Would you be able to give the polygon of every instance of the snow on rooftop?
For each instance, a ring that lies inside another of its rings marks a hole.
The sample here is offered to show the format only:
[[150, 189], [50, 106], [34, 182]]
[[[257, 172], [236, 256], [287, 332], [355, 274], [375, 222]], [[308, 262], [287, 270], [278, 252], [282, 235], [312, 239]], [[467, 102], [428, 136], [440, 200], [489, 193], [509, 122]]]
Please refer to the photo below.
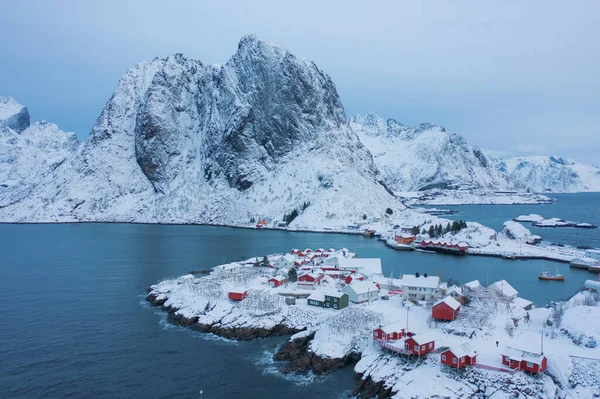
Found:
[[460, 295], [462, 295], [462, 288], [455, 285], [452, 286], [448, 288], [447, 289], [447, 293], [449, 294], [453, 292], [457, 292]]
[[428, 331], [426, 332], [420, 333], [415, 335], [411, 337], [418, 345], [422, 345], [430, 342], [434, 342], [439, 335], [440, 334], [432, 331]]
[[481, 283], [477, 280], [473, 280], [473, 281], [468, 282], [463, 285], [466, 286], [470, 288], [478, 288], [482, 287]]
[[531, 306], [533, 303], [533, 302], [523, 298], [519, 297], [518, 297], [514, 299], [513, 298], [513, 303], [517, 308], [524, 309], [527, 307]]
[[425, 277], [423, 276], [417, 277], [412, 274], [404, 274], [400, 280], [402, 286], [414, 287], [423, 288], [433, 288], [438, 289], [440, 282], [439, 276], [429, 276]]
[[389, 334], [395, 332], [399, 332], [403, 330], [406, 324], [405, 322], [397, 321], [399, 322], [392, 323], [385, 326], [380, 327], [380, 328], [384, 333]]
[[377, 287], [374, 282], [368, 281], [353, 280], [351, 284], [346, 287], [348, 287], [353, 289], [357, 294], [366, 293], [370, 291], [378, 291]]
[[338, 267], [346, 269], [356, 269], [358, 272], [366, 277], [369, 277], [373, 275], [382, 274], [381, 259], [379, 258], [338, 258]]
[[491, 287], [494, 287], [504, 295], [508, 297], [510, 297], [518, 294], [518, 291], [511, 286], [506, 280], [501, 280], [491, 284]]
[[325, 295], [336, 298], [340, 298], [344, 295], [346, 295], [346, 294], [340, 291], [328, 290], [324, 292]]
[[457, 300], [450, 296], [446, 296], [446, 297], [436, 302], [433, 306], [437, 306], [439, 304], [443, 302], [444, 303], [454, 310], [458, 310], [461, 305]]
[[471, 346], [468, 342], [465, 342], [454, 348], [449, 349], [456, 357], [460, 358], [464, 356], [469, 356], [471, 357], [476, 356], [476, 352]]
[[325, 294], [322, 292], [313, 292], [308, 298], [307, 296], [307, 300], [313, 300], [323, 302], [325, 301]]

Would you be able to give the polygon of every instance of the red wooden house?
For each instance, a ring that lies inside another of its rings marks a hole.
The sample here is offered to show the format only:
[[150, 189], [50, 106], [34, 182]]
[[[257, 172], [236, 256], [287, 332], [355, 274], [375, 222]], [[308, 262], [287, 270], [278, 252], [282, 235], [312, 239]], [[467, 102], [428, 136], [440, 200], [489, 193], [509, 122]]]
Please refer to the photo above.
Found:
[[422, 334], [418, 334], [411, 336], [405, 340], [405, 350], [409, 351], [415, 355], [422, 355], [426, 354], [435, 349], [435, 338], [433, 334], [429, 333], [424, 333]]
[[245, 290], [232, 290], [231, 292], [230, 290], [228, 296], [230, 300], [240, 301], [244, 300], [247, 296], [247, 291]]
[[545, 371], [547, 367], [547, 360], [543, 355], [515, 349], [511, 348], [506, 348], [502, 353], [502, 364], [512, 369], [520, 369], [535, 374], [540, 373]]
[[449, 349], [441, 353], [441, 363], [448, 366], [455, 368], [461, 368], [467, 365], [472, 365], [476, 364], [476, 359], [477, 353], [471, 348], [470, 344], [466, 342], [454, 349]]
[[434, 304], [432, 308], [432, 317], [437, 320], [441, 320], [450, 321], [455, 320], [460, 310], [460, 302], [459, 302], [451, 296], [447, 296]]
[[281, 276], [276, 276], [268, 280], [269, 286], [274, 287], [278, 287], [286, 283], [287, 281], [287, 279]]
[[301, 275], [298, 279], [298, 287], [301, 288], [314, 288], [314, 286], [319, 285], [323, 279], [324, 278], [324, 274], [317, 274], [313, 272]]
[[364, 281], [365, 277], [361, 275], [356, 274], [352, 274], [345, 277], [344, 281], [346, 284], [350, 284], [351, 282], [356, 280], [360, 281]]
[[400, 234], [402, 235], [397, 235], [396, 234], [395, 239], [398, 244], [407, 245], [408, 245], [414, 242], [416, 238], [416, 237], [412, 235]]
[[373, 339], [378, 340], [383, 340], [387, 341], [394, 340], [398, 340], [403, 338], [405, 334], [405, 330], [402, 326], [400, 322], [396, 322], [386, 326], [383, 326], [373, 331]]

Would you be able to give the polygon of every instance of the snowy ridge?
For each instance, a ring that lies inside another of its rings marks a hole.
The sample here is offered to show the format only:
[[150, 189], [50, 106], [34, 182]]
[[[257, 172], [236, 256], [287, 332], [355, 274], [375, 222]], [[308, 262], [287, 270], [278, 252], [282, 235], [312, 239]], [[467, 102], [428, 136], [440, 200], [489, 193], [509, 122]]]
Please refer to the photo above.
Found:
[[[378, 171], [370, 154], [347, 123], [341, 102], [331, 79], [310, 61], [296, 56], [283, 48], [251, 35], [241, 39], [236, 54], [226, 63], [219, 66], [208, 66], [179, 54], [138, 64], [125, 74], [101, 114], [89, 137], [72, 155], [55, 168], [37, 171], [35, 189], [27, 198], [6, 193], [3, 198], [6, 206], [0, 209], [0, 221], [27, 222], [80, 221], [108, 221], [182, 223], [247, 224], [252, 217], [280, 220], [295, 208], [302, 211], [292, 224], [292, 228], [343, 227], [363, 215], [381, 218], [389, 207], [397, 214], [406, 208], [379, 183]], [[30, 162], [23, 155], [23, 163]]]
[[505, 160], [490, 158], [500, 172], [506, 173], [520, 185], [536, 192], [553, 192], [562, 193], [585, 192], [600, 192], [600, 168], [595, 166], [582, 164], [562, 157], [553, 157], [534, 156], [530, 157], [513, 158]]
[[403, 125], [392, 119], [385, 120], [377, 115], [369, 113], [364, 115], [357, 115], [350, 119], [350, 124], [366, 147], [370, 150], [386, 184], [394, 191], [418, 191], [437, 188], [446, 189], [476, 189], [499, 190], [514, 189], [514, 185], [508, 176], [494, 167], [480, 150], [469, 146], [463, 137], [454, 133], [449, 133], [441, 126], [425, 123], [415, 128]]

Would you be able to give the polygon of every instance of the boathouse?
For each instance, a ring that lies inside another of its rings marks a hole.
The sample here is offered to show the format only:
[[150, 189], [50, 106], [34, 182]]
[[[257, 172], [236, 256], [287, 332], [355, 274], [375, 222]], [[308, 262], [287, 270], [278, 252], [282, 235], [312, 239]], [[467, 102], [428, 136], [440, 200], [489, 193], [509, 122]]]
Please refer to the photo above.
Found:
[[423, 333], [408, 337], [405, 341], [405, 350], [410, 351], [412, 354], [420, 356], [429, 353], [435, 349], [435, 336], [431, 333]]
[[432, 310], [432, 317], [437, 320], [451, 321], [455, 320], [460, 310], [461, 304], [455, 299], [451, 296], [447, 296], [440, 300], [433, 305]]
[[258, 221], [256, 225], [256, 228], [261, 228], [267, 225], [269, 223], [265, 220], [262, 219]]
[[414, 235], [402, 234], [395, 236], [395, 241], [399, 244], [404, 245], [408, 245], [414, 242], [416, 238]]
[[477, 353], [471, 347], [467, 341], [459, 346], [455, 349], [449, 349], [441, 353], [441, 363], [448, 366], [455, 368], [461, 368], [467, 365], [472, 365], [476, 364], [476, 359]]
[[370, 301], [378, 299], [379, 290], [376, 284], [372, 282], [368, 281], [355, 281], [348, 285], [343, 288], [343, 292], [347, 294], [349, 298], [350, 302], [357, 303], [361, 303]]
[[242, 289], [240, 290], [233, 290], [229, 291], [228, 296], [230, 300], [239, 301], [240, 301], [244, 300], [247, 296], [247, 291]]
[[324, 276], [323, 274], [319, 274], [312, 272], [305, 274], [301, 275], [298, 279], [298, 288], [302, 288], [313, 289], [316, 285], [320, 285], [322, 280], [323, 280]]
[[512, 369], [520, 369], [533, 374], [537, 374], [545, 371], [547, 367], [547, 360], [543, 355], [507, 347], [502, 352], [502, 364]]
[[273, 287], [277, 287], [281, 286], [287, 282], [287, 279], [282, 276], [275, 276], [268, 280], [269, 286], [275, 288]]
[[401, 326], [405, 325], [399, 322], [398, 322], [383, 326], [378, 328], [373, 331], [373, 339], [378, 340], [390, 341], [391, 340], [398, 340], [403, 338], [405, 334], [405, 329]]

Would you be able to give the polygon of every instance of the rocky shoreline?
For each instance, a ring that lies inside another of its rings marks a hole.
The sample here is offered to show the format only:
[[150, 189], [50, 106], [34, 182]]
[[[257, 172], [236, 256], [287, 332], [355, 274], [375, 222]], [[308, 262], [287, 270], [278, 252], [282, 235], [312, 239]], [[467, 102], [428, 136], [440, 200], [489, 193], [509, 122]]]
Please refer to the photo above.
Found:
[[[315, 333], [287, 341], [281, 346], [273, 356], [274, 360], [283, 363], [278, 367], [278, 371], [284, 374], [306, 374], [310, 372], [321, 375], [355, 364], [360, 358], [360, 354], [353, 353], [341, 358], [325, 358], [310, 352], [309, 347]], [[218, 322], [211, 325], [198, 323], [198, 317], [188, 318], [176, 313], [179, 309], [165, 304], [168, 298], [164, 297], [159, 299], [156, 295], [149, 292], [146, 297], [148, 303], [168, 313], [168, 321], [175, 325], [189, 328], [202, 333], [211, 333], [224, 338], [242, 341], [248, 341], [253, 339], [287, 335], [292, 335], [302, 331], [279, 324], [270, 329], [258, 328], [243, 328], [221, 327]], [[391, 389], [384, 387], [383, 381], [375, 382], [369, 377], [363, 379], [363, 375], [355, 372], [356, 385], [353, 391], [353, 395], [360, 398], [373, 398], [386, 399], [392, 396]]]
[[301, 331], [297, 329], [291, 328], [281, 324], [276, 325], [269, 329], [261, 328], [250, 328], [242, 327], [238, 328], [228, 327], [221, 327], [219, 323], [209, 324], [198, 323], [198, 317], [189, 318], [176, 313], [180, 309], [164, 305], [168, 298], [158, 299], [156, 295], [149, 293], [145, 299], [153, 306], [159, 307], [164, 311], [168, 313], [168, 321], [173, 324], [184, 327], [188, 327], [199, 332], [206, 333], [210, 333], [224, 338], [242, 341], [248, 341], [257, 338], [263, 338], [271, 336], [291, 335]]

